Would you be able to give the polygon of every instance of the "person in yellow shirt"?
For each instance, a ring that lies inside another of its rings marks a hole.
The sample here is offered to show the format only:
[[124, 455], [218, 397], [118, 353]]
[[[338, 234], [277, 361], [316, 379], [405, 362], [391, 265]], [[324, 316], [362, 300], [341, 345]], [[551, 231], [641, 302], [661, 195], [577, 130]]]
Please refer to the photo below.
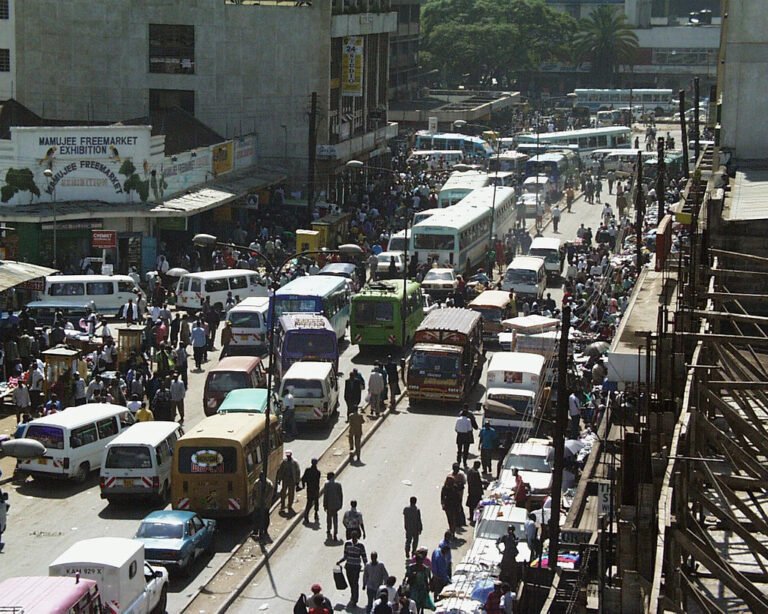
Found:
[[146, 403], [142, 402], [141, 407], [137, 411], [135, 415], [137, 422], [154, 421], [154, 415], [152, 411], [146, 407]]

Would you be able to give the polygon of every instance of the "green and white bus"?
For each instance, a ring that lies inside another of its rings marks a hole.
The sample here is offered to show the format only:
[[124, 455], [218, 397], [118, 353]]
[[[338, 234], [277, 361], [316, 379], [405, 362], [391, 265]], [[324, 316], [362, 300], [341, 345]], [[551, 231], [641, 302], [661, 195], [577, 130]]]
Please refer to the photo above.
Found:
[[[350, 322], [350, 335], [352, 343], [362, 346], [403, 346], [403, 318], [405, 318], [405, 328], [406, 344], [412, 339], [415, 331], [424, 318], [424, 299], [419, 282], [389, 279], [367, 284], [359, 293], [353, 295]], [[407, 313], [403, 314], [404, 303]]]

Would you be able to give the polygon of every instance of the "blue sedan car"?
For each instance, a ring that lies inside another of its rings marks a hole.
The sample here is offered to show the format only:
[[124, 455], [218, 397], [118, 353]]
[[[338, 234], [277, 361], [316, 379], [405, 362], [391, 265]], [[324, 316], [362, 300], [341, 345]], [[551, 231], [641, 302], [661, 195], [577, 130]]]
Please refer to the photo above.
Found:
[[196, 559], [205, 553], [213, 551], [216, 521], [202, 518], [194, 512], [179, 510], [163, 510], [150, 513], [142, 522], [135, 537], [145, 545], [145, 559], [152, 564], [161, 565], [187, 575]]

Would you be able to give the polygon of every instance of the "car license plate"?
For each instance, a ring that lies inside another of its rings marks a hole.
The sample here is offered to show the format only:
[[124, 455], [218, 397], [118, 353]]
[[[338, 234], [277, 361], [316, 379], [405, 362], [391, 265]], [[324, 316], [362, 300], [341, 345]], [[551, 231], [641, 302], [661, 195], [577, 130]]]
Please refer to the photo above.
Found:
[[47, 465], [48, 461], [48, 459], [42, 458], [40, 459], [38, 459], [39, 464], [43, 465]]
[[123, 482], [124, 487], [133, 487], [134, 480], [132, 479], [124, 479]]

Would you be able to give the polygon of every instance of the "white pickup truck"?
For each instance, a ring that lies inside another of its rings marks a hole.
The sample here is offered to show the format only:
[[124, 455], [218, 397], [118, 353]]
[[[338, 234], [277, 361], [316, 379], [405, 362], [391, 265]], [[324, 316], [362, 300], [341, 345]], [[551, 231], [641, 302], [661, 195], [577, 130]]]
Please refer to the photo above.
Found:
[[97, 582], [105, 611], [111, 614], [165, 614], [166, 609], [169, 575], [164, 567], [154, 567], [145, 562], [143, 543], [132, 539], [104, 537], [84, 540], [76, 543], [49, 565], [49, 576], [79, 576]]

